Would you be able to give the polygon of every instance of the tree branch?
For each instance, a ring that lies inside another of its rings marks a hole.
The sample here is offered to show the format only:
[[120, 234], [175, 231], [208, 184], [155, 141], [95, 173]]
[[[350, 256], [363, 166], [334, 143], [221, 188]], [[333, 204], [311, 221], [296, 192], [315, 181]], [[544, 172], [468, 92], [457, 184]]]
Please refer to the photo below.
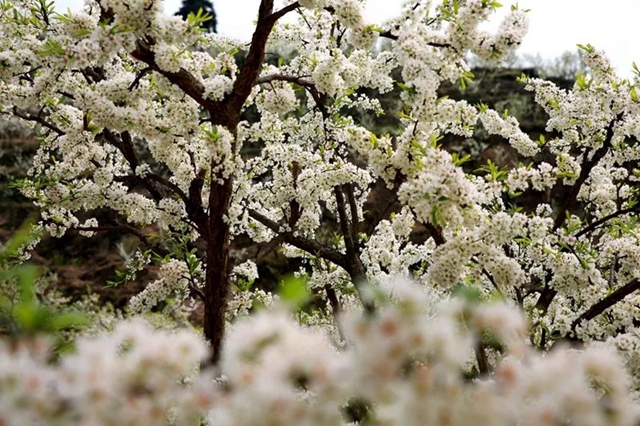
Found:
[[143, 69], [142, 69], [128, 88], [129, 91], [131, 91], [139, 86], [139, 83], [142, 78], [153, 71], [153, 67], [147, 67]]
[[118, 135], [110, 130], [111, 129], [104, 128], [100, 135], [119, 150], [127, 161], [134, 174], [139, 163], [139, 161], [135, 152], [130, 134], [130, 133], [126, 131]]
[[346, 211], [346, 206], [342, 190], [336, 186], [334, 190], [339, 217], [339, 224], [344, 238], [347, 256], [349, 260], [358, 255], [357, 251], [356, 242], [353, 238], [352, 225], [350, 226]]
[[423, 224], [433, 239], [436, 245], [436, 246], [440, 246], [446, 243], [446, 240], [443, 234], [443, 231], [441, 227], [437, 227], [430, 223], [426, 222], [423, 223]]
[[268, 83], [275, 81], [284, 81], [299, 85], [307, 90], [314, 100], [324, 119], [329, 118], [329, 113], [325, 105], [326, 95], [320, 93], [317, 89], [314, 82], [303, 78], [304, 77], [291, 76], [283, 74], [272, 74], [266, 76], [260, 77], [255, 80], [254, 85], [258, 85]]
[[479, 340], [476, 345], [475, 349], [476, 361], [478, 365], [478, 370], [481, 375], [486, 375], [491, 372], [490, 365], [487, 356], [486, 352], [486, 348], [482, 340], [482, 336], [479, 336]]
[[[391, 30], [380, 32], [379, 36], [393, 40], [398, 40], [398, 36], [392, 34]], [[454, 48], [450, 44], [431, 42], [433, 43], [427, 43], [427, 45], [434, 47]], [[414, 11], [423, 3], [419, 1], [415, 2], [411, 10]], [[393, 27], [396, 30], [400, 29], [401, 25], [399, 24]], [[433, 18], [427, 25], [429, 25], [435, 21]]]
[[233, 111], [239, 113], [244, 103], [250, 94], [253, 86], [260, 73], [264, 60], [266, 43], [275, 23], [285, 14], [299, 7], [296, 3], [290, 5], [275, 13], [273, 13], [274, 0], [261, 0], [256, 27], [252, 37], [251, 46], [247, 55], [245, 63], [238, 75], [234, 83], [232, 93], [229, 99], [229, 105]]
[[205, 298], [203, 291], [196, 287], [195, 286], [192, 282], [189, 282], [189, 290], [194, 294], [203, 302], [204, 302]]
[[627, 296], [640, 289], [640, 279], [636, 278], [611, 293], [578, 317], [571, 325], [571, 330], [573, 331], [584, 321], [588, 321], [600, 315], [607, 309], [613, 306], [624, 299]]
[[353, 230], [354, 224], [349, 222], [346, 211], [346, 206], [344, 197], [340, 187], [336, 186], [334, 192], [338, 209], [340, 228], [344, 238], [346, 251], [347, 268], [346, 269], [349, 273], [352, 281], [358, 292], [360, 300], [364, 308], [367, 313], [372, 313], [376, 310], [374, 304], [366, 298], [362, 291], [362, 286], [367, 282], [366, 271], [360, 257], [359, 249], [357, 245], [357, 239], [352, 238], [354, 234]]
[[327, 247], [316, 241], [294, 235], [291, 231], [281, 232], [281, 225], [275, 222], [253, 209], [248, 210], [250, 217], [276, 233], [286, 242], [300, 249], [329, 261], [339, 266], [348, 271], [347, 259], [345, 255], [336, 250]]
[[77, 231], [96, 232], [119, 232], [136, 236], [139, 240], [145, 244], [150, 245], [148, 238], [141, 232], [137, 229], [133, 227], [123, 224], [119, 224], [116, 226], [97, 226], [93, 227], [85, 226], [77, 226], [70, 228]]
[[149, 173], [144, 175], [144, 178], [154, 181], [169, 189], [176, 195], [178, 195], [185, 204], [188, 204], [190, 201], [187, 195], [178, 186], [167, 179], [161, 176], [154, 173]]
[[[585, 150], [584, 158], [580, 174], [569, 195], [564, 198], [564, 202], [558, 213], [554, 222], [554, 230], [559, 229], [564, 223], [566, 219], [566, 214], [574, 209], [577, 203], [577, 198], [582, 186], [587, 179], [592, 169], [606, 154], [611, 146], [612, 141], [614, 134], [613, 129], [616, 122], [622, 119], [622, 114], [618, 114], [615, 119], [610, 122], [606, 130], [605, 140], [600, 148], [597, 149], [590, 160], [588, 160], [588, 152]], [[558, 292], [547, 284], [541, 293], [536, 303], [536, 308], [546, 312]]]
[[282, 74], [272, 74], [270, 75], [260, 77], [255, 80], [254, 85], [258, 85], [268, 83], [275, 81], [284, 81], [296, 84], [300, 86], [307, 87], [315, 87], [314, 81], [304, 79], [303, 77], [293, 76]]
[[566, 213], [572, 211], [575, 207], [577, 203], [577, 198], [582, 186], [589, 176], [592, 169], [606, 154], [611, 146], [612, 141], [614, 134], [613, 129], [616, 122], [623, 117], [620, 113], [615, 119], [610, 122], [606, 130], [605, 140], [600, 148], [597, 149], [590, 160], [588, 160], [589, 151], [585, 151], [580, 174], [572, 188], [568, 196], [564, 198], [564, 202], [554, 222], [554, 230], [558, 229], [563, 225], [566, 218]]
[[201, 234], [202, 235], [208, 235], [208, 223], [206, 211], [203, 206], [202, 195], [202, 190], [205, 183], [206, 171], [205, 169], [201, 169], [195, 179], [192, 180], [189, 189], [188, 202], [185, 202], [186, 211], [189, 217], [197, 227]]
[[326, 284], [324, 287], [327, 297], [332, 308], [332, 316], [337, 328], [340, 339], [345, 346], [347, 343], [346, 335], [340, 322], [340, 315], [343, 310], [334, 288], [330, 284]]
[[344, 187], [347, 198], [349, 205], [351, 216], [351, 230], [352, 238], [356, 247], [357, 247], [358, 243], [359, 225], [360, 220], [359, 220], [356, 200], [353, 188], [353, 184], [347, 184], [342, 187]]
[[593, 231], [608, 221], [622, 215], [629, 213], [636, 212], [640, 211], [640, 205], [634, 205], [636, 206], [616, 211], [613, 213], [603, 217], [593, 222], [575, 234], [576, 239], [577, 238], [588, 233]]
[[[429, 42], [425, 44], [428, 46], [439, 48], [449, 48], [453, 49], [454, 47], [450, 44], [446, 43], [430, 42]], [[391, 31], [386, 31], [379, 33], [379, 37], [381, 37], [389, 39], [396, 41], [398, 40], [398, 36], [392, 34]]]
[[293, 3], [272, 14], [271, 14], [270, 18], [274, 23], [288, 13], [297, 9], [301, 6], [300, 5], [298, 1], [297, 1]]
[[114, 176], [113, 180], [116, 182], [131, 183], [138, 183], [144, 187], [149, 193], [153, 199], [157, 202], [163, 198], [162, 194], [147, 181], [141, 177], [137, 175], [121, 175], [119, 176]]
[[182, 68], [177, 72], [169, 72], [160, 69], [155, 60], [155, 53], [151, 50], [151, 46], [156, 42], [150, 36], [143, 39], [141, 38], [136, 41], [136, 49], [130, 53], [136, 59], [145, 63], [152, 69], [166, 78], [172, 83], [178, 86], [181, 90], [209, 112], [213, 124], [222, 125], [230, 127], [234, 127], [237, 122], [237, 113], [233, 114], [221, 101], [213, 101], [204, 97], [205, 86], [190, 73], [186, 70]]
[[21, 111], [16, 107], [14, 105], [13, 110], [14, 115], [18, 117], [27, 121], [31, 121], [36, 122], [40, 124], [44, 127], [55, 132], [56, 133], [61, 136], [65, 134], [62, 130], [55, 125], [47, 121], [39, 115], [35, 116], [26, 112]]

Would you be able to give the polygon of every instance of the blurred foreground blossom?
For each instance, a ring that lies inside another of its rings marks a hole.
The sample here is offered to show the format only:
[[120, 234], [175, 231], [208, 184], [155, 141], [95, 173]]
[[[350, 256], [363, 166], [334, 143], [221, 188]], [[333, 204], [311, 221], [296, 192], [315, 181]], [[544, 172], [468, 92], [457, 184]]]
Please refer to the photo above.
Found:
[[45, 424], [192, 424], [201, 420], [213, 425], [332, 425], [352, 423], [390, 425], [515, 425], [631, 425], [638, 420], [638, 411], [630, 396], [630, 379], [615, 352], [603, 346], [581, 350], [559, 347], [544, 355], [528, 344], [526, 320], [518, 311], [500, 303], [484, 304], [458, 297], [433, 304], [424, 287], [398, 279], [393, 284], [380, 287], [387, 302], [375, 315], [364, 315], [355, 308], [339, 317], [348, 342], [340, 349], [322, 331], [298, 325], [286, 308], [277, 305], [237, 321], [230, 331], [215, 379], [213, 369], [199, 369], [209, 350], [200, 336], [195, 332], [155, 330], [140, 320], [122, 322], [109, 334], [77, 340], [76, 352], [62, 357], [59, 363], [48, 363], [43, 345], [27, 341], [0, 345], [0, 424]]

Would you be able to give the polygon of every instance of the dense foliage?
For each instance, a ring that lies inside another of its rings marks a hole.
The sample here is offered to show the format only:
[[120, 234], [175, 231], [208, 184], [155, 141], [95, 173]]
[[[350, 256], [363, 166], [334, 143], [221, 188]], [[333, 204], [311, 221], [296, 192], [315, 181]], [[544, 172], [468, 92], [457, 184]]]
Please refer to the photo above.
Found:
[[[533, 140], [509, 112], [438, 95], [444, 83], [466, 87], [472, 79], [468, 55], [495, 66], [520, 43], [527, 29], [526, 12], [513, 6], [494, 35], [481, 26], [500, 5], [489, 0], [408, 1], [400, 16], [379, 26], [364, 22], [359, 0], [300, 0], [275, 10], [273, 0], [262, 0], [251, 44], [237, 61], [244, 44], [200, 29], [206, 17], [197, 12], [184, 19], [164, 15], [158, 0], [88, 1], [83, 13], [56, 14], [45, 0], [1, 1], [0, 94], [3, 110], [37, 126], [43, 138], [29, 175], [18, 187], [41, 208], [41, 220], [32, 230], [34, 238], [21, 249], [25, 259], [39, 234], [122, 232], [138, 236], [140, 246], [116, 281], [126, 281], [151, 264], [159, 264], [158, 278], [130, 301], [130, 317], [164, 307], [204, 308], [204, 335], [212, 350], [190, 332], [155, 332], [135, 319], [124, 322], [111, 333], [77, 340], [77, 351], [54, 362], [41, 353], [44, 346], [31, 338], [2, 346], [1, 400], [7, 423], [39, 418], [84, 423], [143, 423], [168, 417], [179, 423], [207, 417], [214, 424], [333, 424], [352, 421], [370, 424], [492, 424], [633, 424], [637, 419], [631, 392], [638, 388], [640, 249], [637, 230], [640, 130], [639, 69], [632, 81], [617, 77], [603, 53], [588, 45], [580, 47], [589, 73], [579, 75], [570, 91], [545, 80], [523, 76], [519, 80], [548, 115], [547, 135]], [[519, 166], [502, 168], [490, 161], [480, 167], [442, 144], [480, 132], [506, 139], [521, 159]], [[250, 285], [259, 275], [254, 260], [275, 247], [297, 262], [296, 279], [285, 282], [279, 297]], [[379, 97], [400, 88], [399, 127], [388, 135], [366, 125], [371, 117], [386, 114]], [[262, 245], [234, 264], [229, 249], [232, 239], [248, 238]], [[371, 200], [385, 188], [395, 195], [386, 208], [370, 211]], [[115, 223], [99, 223], [97, 214], [107, 209], [119, 215]], [[392, 40], [388, 51], [374, 48], [379, 37]], [[300, 15], [298, 24], [280, 22], [294, 11]], [[294, 305], [294, 315], [281, 306], [280, 298]]]

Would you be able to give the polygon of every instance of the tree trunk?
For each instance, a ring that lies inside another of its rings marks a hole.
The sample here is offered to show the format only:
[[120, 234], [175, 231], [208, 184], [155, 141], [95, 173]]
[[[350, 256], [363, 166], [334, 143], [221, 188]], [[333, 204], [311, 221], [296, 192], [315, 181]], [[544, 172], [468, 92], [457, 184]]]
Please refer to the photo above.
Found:
[[229, 227], [223, 218], [228, 213], [232, 189], [232, 179], [228, 178], [221, 183], [212, 182], [209, 200], [209, 219], [206, 261], [206, 280], [204, 290], [204, 307], [205, 311], [204, 326], [204, 336], [210, 343], [212, 347], [211, 361], [214, 365], [218, 363], [220, 359], [225, 331], [225, 315], [229, 290]]

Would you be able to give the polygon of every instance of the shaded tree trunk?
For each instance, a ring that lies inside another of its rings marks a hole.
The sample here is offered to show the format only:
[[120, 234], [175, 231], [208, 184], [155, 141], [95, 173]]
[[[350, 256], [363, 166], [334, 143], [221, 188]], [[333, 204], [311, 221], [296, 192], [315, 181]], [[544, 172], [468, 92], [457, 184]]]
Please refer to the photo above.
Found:
[[227, 306], [230, 283], [229, 278], [230, 269], [229, 260], [230, 237], [229, 226], [223, 218], [228, 213], [233, 184], [232, 179], [227, 179], [220, 183], [212, 182], [209, 198], [209, 222], [207, 239], [206, 268], [206, 276], [204, 290], [204, 307], [205, 311], [204, 324], [204, 336], [211, 343], [212, 349], [211, 362], [214, 364], [219, 363], [225, 331], [225, 314]]

